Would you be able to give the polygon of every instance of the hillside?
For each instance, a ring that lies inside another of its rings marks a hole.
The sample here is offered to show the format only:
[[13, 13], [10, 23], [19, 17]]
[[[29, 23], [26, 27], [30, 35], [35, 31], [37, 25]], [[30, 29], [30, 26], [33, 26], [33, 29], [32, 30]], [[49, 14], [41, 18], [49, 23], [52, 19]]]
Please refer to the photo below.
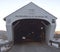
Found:
[[7, 39], [7, 37], [6, 33], [7, 35], [6, 31], [0, 30], [0, 40], [2, 38], [3, 39]]
[[56, 31], [55, 34], [54, 38], [60, 38], [60, 31]]
[[56, 31], [55, 34], [60, 34], [60, 31]]

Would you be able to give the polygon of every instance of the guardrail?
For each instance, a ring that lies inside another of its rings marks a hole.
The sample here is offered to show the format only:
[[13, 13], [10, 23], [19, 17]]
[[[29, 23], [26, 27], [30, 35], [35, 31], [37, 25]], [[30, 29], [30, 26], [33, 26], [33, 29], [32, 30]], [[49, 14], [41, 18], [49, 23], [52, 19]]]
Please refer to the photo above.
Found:
[[52, 43], [58, 44], [58, 47], [60, 47], [60, 42], [55, 41], [51, 40], [49, 41], [51, 46], [52, 46]]

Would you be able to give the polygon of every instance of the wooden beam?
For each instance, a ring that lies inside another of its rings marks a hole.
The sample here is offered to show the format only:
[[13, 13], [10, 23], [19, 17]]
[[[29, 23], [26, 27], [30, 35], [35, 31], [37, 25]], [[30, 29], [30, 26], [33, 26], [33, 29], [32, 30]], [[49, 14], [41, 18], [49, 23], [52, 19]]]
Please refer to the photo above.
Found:
[[13, 26], [13, 28], [17, 28], [15, 27], [21, 22], [19, 21]]
[[42, 20], [41, 22], [42, 24], [47, 27], [47, 26]]

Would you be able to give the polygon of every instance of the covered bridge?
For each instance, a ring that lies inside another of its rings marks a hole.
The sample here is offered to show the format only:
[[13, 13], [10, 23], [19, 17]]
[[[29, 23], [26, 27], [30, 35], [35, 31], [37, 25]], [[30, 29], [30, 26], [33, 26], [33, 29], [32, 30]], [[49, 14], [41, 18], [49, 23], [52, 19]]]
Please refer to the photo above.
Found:
[[32, 2], [23, 7], [17, 10], [3, 19], [6, 21], [7, 35], [9, 41], [14, 41], [14, 43], [16, 43], [26, 41], [37, 41], [41, 42], [42, 41], [47, 43], [48, 45], [49, 41], [49, 40], [53, 39], [54, 34], [56, 25], [56, 17], [52, 15], [43, 9], [39, 7], [33, 3]]

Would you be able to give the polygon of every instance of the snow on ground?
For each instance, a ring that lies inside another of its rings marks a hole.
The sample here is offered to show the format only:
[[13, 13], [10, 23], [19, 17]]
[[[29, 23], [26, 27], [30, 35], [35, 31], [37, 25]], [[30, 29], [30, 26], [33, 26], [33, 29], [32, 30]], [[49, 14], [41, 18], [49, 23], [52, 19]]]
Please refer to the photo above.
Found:
[[[52, 43], [52, 47], [53, 46], [57, 48], [60, 48], [59, 45], [60, 44]], [[51, 41], [58, 42], [60, 43], [60, 37], [59, 39], [55, 39], [55, 38]]]
[[8, 46], [10, 45], [6, 43], [10, 42], [8, 40], [0, 39], [0, 48], [1, 52], [9, 50], [11, 47]]

